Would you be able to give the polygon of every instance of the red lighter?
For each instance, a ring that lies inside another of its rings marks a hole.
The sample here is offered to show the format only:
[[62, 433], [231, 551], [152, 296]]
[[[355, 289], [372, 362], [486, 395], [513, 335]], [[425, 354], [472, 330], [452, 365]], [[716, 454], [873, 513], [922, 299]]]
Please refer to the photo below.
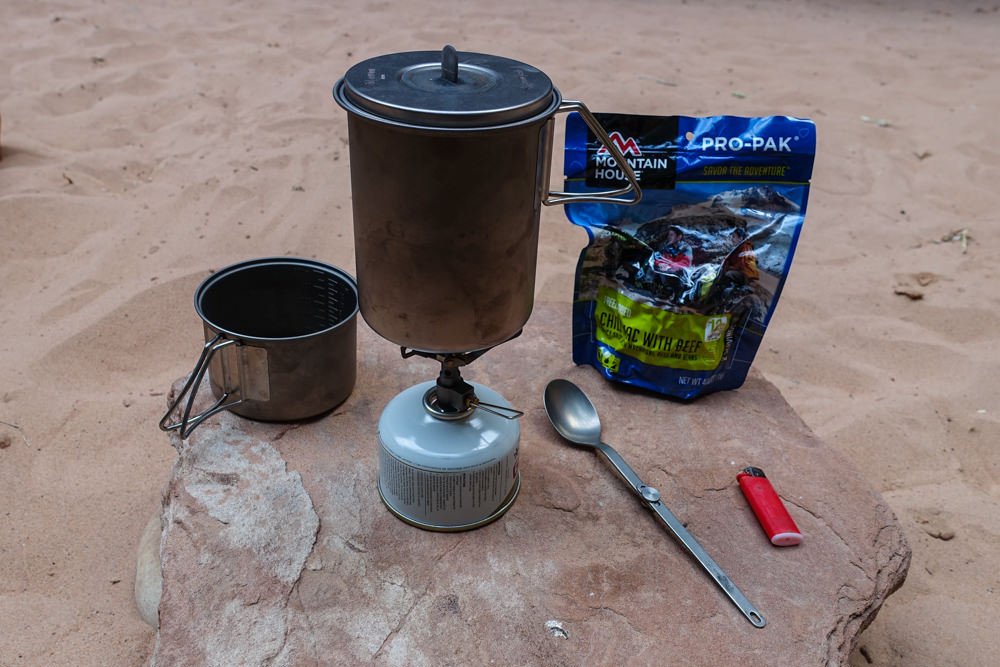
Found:
[[736, 476], [742, 491], [762, 527], [773, 545], [778, 546], [792, 546], [802, 543], [802, 535], [779, 497], [761, 469], [754, 467], [747, 467]]

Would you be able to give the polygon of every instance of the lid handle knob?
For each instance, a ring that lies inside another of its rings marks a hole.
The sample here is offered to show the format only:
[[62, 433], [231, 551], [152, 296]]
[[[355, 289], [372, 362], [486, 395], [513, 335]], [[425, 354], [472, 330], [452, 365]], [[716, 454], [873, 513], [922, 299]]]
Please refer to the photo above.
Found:
[[458, 57], [456, 49], [450, 45], [445, 45], [442, 50], [442, 62], [441, 66], [442, 72], [442, 78], [452, 83], [458, 83]]

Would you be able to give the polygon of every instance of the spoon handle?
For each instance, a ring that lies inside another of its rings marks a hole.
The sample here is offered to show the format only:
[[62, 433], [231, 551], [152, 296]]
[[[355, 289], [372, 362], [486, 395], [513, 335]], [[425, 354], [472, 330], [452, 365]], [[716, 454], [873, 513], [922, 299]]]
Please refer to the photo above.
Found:
[[764, 617], [731, 580], [694, 537], [661, 501], [659, 497], [659, 492], [643, 483], [638, 475], [613, 447], [602, 442], [596, 446], [628, 483], [641, 500], [650, 508], [684, 547], [699, 563], [751, 623], [758, 628], [763, 628], [766, 624]]
[[763, 628], [766, 624], [764, 617], [729, 578], [721, 568], [684, 526], [661, 501], [652, 502], [643, 499], [692, 556], [696, 559], [754, 627]]
[[598, 442], [596, 447], [608, 460], [619, 473], [628, 483], [634, 492], [642, 499], [642, 490], [646, 486], [635, 471], [613, 447], [603, 442]]

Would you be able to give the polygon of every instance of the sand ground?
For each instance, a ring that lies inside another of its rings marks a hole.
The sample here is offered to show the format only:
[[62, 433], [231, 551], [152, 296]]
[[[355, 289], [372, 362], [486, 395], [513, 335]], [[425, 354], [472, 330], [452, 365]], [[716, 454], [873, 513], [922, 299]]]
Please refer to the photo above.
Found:
[[[0, 665], [144, 665], [154, 634], [139, 618], [132, 603], [134, 550], [175, 454], [156, 426], [170, 382], [190, 369], [201, 335], [190, 295], [209, 270], [252, 257], [293, 253], [354, 269], [345, 114], [330, 99], [330, 86], [352, 63], [377, 54], [444, 45], [514, 57], [542, 68], [568, 98], [583, 98], [593, 110], [659, 114], [807, 115], [818, 123], [819, 145], [810, 209], [792, 273], [757, 363], [814, 430], [850, 458], [897, 511], [914, 551], [909, 578], [861, 638], [853, 666], [992, 666], [1000, 644], [994, 615], [1000, 593], [999, 347], [1000, 143], [1000, 12], [994, 0], [967, 2], [592, 2], [222, 2], [91, 2], [7, 0], [0, 7], [0, 507]], [[544, 210], [537, 285], [539, 299], [570, 300], [575, 260], [585, 237], [557, 208]]]

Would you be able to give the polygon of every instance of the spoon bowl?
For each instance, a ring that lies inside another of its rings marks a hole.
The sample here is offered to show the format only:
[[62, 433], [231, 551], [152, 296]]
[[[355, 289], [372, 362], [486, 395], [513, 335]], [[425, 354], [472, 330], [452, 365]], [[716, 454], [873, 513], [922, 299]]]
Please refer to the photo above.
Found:
[[573, 383], [563, 379], [554, 379], [544, 389], [543, 401], [546, 413], [555, 430], [565, 439], [574, 444], [596, 448], [601, 442], [601, 422], [596, 408], [582, 390]]

